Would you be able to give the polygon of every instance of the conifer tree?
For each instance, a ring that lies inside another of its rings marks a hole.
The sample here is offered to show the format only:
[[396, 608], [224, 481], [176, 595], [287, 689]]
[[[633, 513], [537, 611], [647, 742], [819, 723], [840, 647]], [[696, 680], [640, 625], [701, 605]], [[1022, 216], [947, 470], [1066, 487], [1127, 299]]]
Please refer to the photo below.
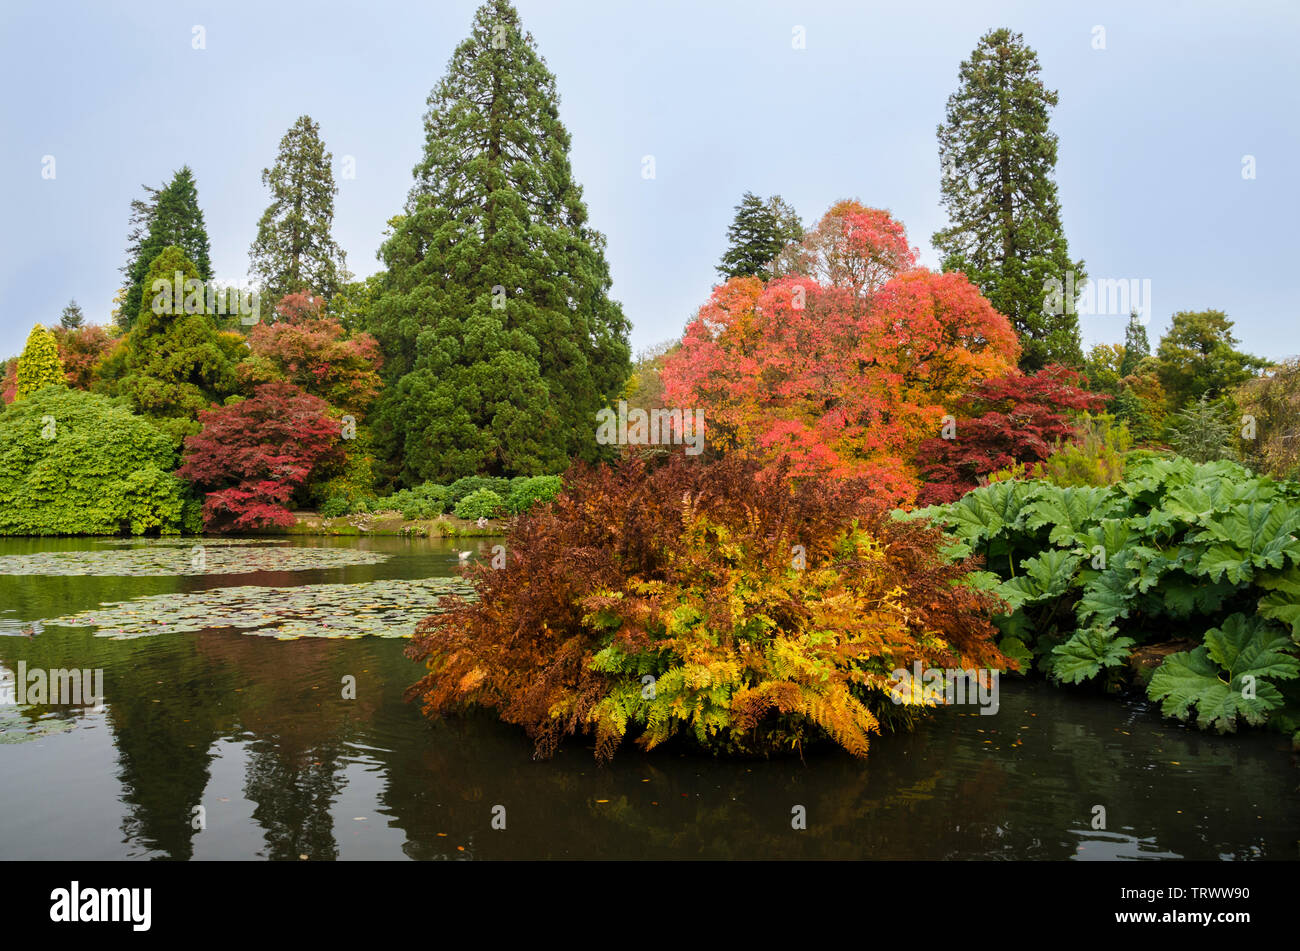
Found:
[[81, 308], [74, 299], [63, 309], [60, 319], [60, 323], [63, 329], [68, 330], [73, 330], [81, 328], [84, 323], [84, 314]]
[[[204, 289], [196, 267], [177, 246], [166, 247], [151, 264], [144, 280], [144, 299], [125, 343], [125, 374], [119, 386], [138, 412], [156, 417], [176, 442], [199, 429], [197, 413], [236, 390], [235, 366], [244, 348], [238, 335], [221, 335], [207, 310]], [[176, 293], [176, 273], [180, 274], [180, 293]]]
[[1031, 373], [1051, 362], [1078, 367], [1083, 357], [1077, 316], [1071, 299], [1049, 301], [1049, 283], [1081, 289], [1086, 279], [1082, 261], [1071, 261], [1062, 225], [1054, 171], [1057, 158], [1057, 137], [1049, 130], [1049, 110], [1058, 103], [1058, 94], [1043, 85], [1037, 54], [1025, 44], [1022, 35], [1003, 28], [985, 34], [969, 59], [961, 64], [959, 89], [948, 98], [945, 122], [937, 128], [942, 172], [941, 199], [951, 224], [933, 235], [933, 246], [944, 255], [943, 269], [964, 271], [998, 310], [1011, 319], [1022, 340], [1021, 369]]
[[262, 183], [270, 188], [273, 200], [260, 219], [257, 235], [250, 249], [250, 272], [262, 282], [262, 298], [276, 302], [289, 293], [307, 292], [325, 298], [332, 297], [344, 274], [345, 255], [331, 234], [336, 188], [331, 167], [332, 155], [326, 151], [319, 134], [319, 124], [303, 114], [282, 137], [274, 166], [262, 171]]
[[803, 229], [797, 214], [779, 195], [765, 201], [747, 190], [735, 210], [735, 215], [727, 233], [729, 246], [716, 269], [725, 281], [735, 277], [757, 276], [765, 280], [773, 276], [772, 263], [787, 245], [803, 239]]
[[1132, 313], [1126, 328], [1123, 357], [1119, 370], [1119, 375], [1121, 379], [1130, 375], [1136, 371], [1141, 361], [1151, 355], [1149, 340], [1145, 327], [1139, 318], [1137, 313]]
[[199, 279], [206, 281], [214, 277], [210, 261], [210, 245], [201, 209], [198, 204], [197, 190], [193, 174], [188, 166], [183, 166], [158, 193], [152, 207], [145, 201], [138, 208], [133, 201], [133, 227], [138, 229], [137, 215], [147, 215], [147, 228], [127, 272], [127, 294], [121, 313], [122, 329], [129, 329], [142, 307], [147, 306], [145, 279], [150, 266], [166, 247], [175, 246], [192, 262]]
[[470, 36], [455, 49], [446, 75], [429, 96], [424, 157], [414, 170], [415, 184], [380, 253], [388, 271], [372, 312], [372, 326], [383, 347], [389, 384], [375, 416], [376, 442], [388, 461], [387, 477], [409, 482], [448, 481], [471, 474], [528, 475], [559, 470], [571, 456], [596, 457], [595, 413], [618, 395], [630, 369], [626, 318], [611, 297], [603, 235], [589, 227], [580, 187], [573, 180], [568, 155], [570, 136], [559, 120], [556, 82], [509, 1], [489, 0], [476, 12]]
[[40, 324], [36, 324], [30, 333], [22, 353], [19, 357], [16, 374], [16, 398], [20, 399], [46, 386], [65, 383], [65, 374], [58, 355], [57, 341], [52, 332]]

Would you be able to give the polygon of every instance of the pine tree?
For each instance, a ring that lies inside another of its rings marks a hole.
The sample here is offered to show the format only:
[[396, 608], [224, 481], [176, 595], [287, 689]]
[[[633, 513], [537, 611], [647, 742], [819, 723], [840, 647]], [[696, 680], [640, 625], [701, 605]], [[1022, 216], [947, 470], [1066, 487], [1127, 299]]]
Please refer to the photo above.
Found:
[[65, 374], [58, 355], [57, 341], [52, 332], [40, 324], [36, 324], [30, 333], [23, 351], [19, 359], [16, 374], [16, 398], [21, 399], [49, 385], [65, 383]]
[[1121, 379], [1134, 373], [1143, 359], [1149, 357], [1151, 353], [1149, 341], [1145, 327], [1139, 318], [1137, 313], [1132, 313], [1126, 328], [1123, 357], [1119, 370], [1119, 375]]
[[765, 280], [772, 277], [772, 263], [787, 245], [803, 239], [803, 229], [797, 213], [778, 195], [764, 202], [759, 196], [747, 191], [735, 209], [735, 215], [727, 233], [729, 246], [716, 269], [725, 279], [741, 276], [757, 276]]
[[449, 480], [472, 474], [536, 474], [561, 469], [570, 457], [596, 458], [595, 413], [618, 395], [630, 369], [627, 320], [609, 292], [611, 282], [601, 234], [589, 227], [580, 187], [573, 182], [568, 155], [570, 136], [559, 120], [555, 80], [509, 1], [489, 0], [476, 13], [470, 36], [455, 49], [446, 75], [429, 96], [424, 157], [414, 170], [415, 184], [380, 253], [387, 269], [382, 290], [372, 309], [372, 327], [383, 345], [389, 385], [375, 416], [376, 442], [388, 460], [387, 476], [404, 481]]
[[1023, 35], [999, 28], [986, 34], [960, 70], [960, 89], [948, 98], [945, 122], [938, 129], [942, 177], [940, 194], [951, 224], [933, 235], [933, 244], [944, 256], [943, 269], [964, 271], [998, 310], [1010, 318], [1022, 338], [1021, 368], [1030, 373], [1051, 362], [1077, 367], [1083, 362], [1075, 300], [1050, 301], [1050, 286], [1082, 288], [1086, 278], [1082, 261], [1071, 262], [1061, 223], [1054, 169], [1057, 158], [1057, 137], [1049, 129], [1049, 109], [1057, 104], [1058, 94], [1042, 85], [1037, 54], [1023, 43]]
[[84, 323], [84, 313], [75, 300], [70, 301], [69, 305], [65, 307], [61, 314], [60, 323], [63, 328], [67, 330], [72, 330], [81, 328]]
[[147, 227], [127, 271], [127, 295], [122, 310], [123, 329], [130, 329], [135, 316], [147, 305], [145, 278], [152, 263], [165, 248], [175, 245], [192, 262], [200, 279], [206, 281], [214, 276], [210, 261], [210, 246], [202, 212], [198, 205], [197, 190], [192, 171], [185, 165], [162, 190], [158, 191], [151, 208], [148, 202], [133, 203], [131, 241], [142, 223], [138, 216], [147, 215]]
[[262, 171], [262, 183], [270, 188], [273, 200], [260, 219], [257, 235], [250, 249], [250, 272], [261, 281], [263, 299], [277, 301], [287, 294], [305, 291], [326, 298], [331, 297], [345, 275], [345, 254], [331, 236], [336, 188], [331, 167], [332, 157], [319, 137], [319, 124], [303, 114], [282, 137], [274, 167]]

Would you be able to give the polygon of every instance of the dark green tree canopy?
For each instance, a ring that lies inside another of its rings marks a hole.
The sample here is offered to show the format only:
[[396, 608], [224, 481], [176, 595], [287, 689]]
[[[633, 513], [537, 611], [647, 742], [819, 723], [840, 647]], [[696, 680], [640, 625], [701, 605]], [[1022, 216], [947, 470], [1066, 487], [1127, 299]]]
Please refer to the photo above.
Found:
[[1057, 159], [1057, 137], [1049, 129], [1049, 110], [1057, 104], [1058, 94], [1044, 86], [1036, 53], [1025, 44], [1022, 35], [998, 28], [987, 33], [960, 70], [960, 87], [948, 100], [945, 121], [938, 129], [942, 175], [940, 195], [951, 224], [933, 235], [933, 244], [944, 256], [943, 269], [964, 271], [998, 310], [1012, 320], [1022, 342], [1021, 368], [1030, 373], [1051, 362], [1078, 367], [1082, 362], [1081, 340], [1072, 300], [1061, 307], [1049, 307], [1045, 300], [1049, 280], [1067, 284], [1067, 272], [1074, 271], [1073, 287], [1081, 288], [1086, 279], [1082, 261], [1071, 261], [1062, 226], [1054, 170]]
[[384, 348], [389, 387], [375, 417], [377, 444], [389, 460], [388, 477], [408, 482], [445, 481], [475, 473], [533, 475], [561, 469], [570, 456], [595, 458], [594, 413], [617, 395], [630, 369], [626, 318], [609, 293], [611, 283], [602, 235], [589, 227], [580, 188], [573, 180], [568, 155], [570, 136], [559, 120], [555, 80], [507, 0], [489, 0], [476, 13], [471, 34], [454, 52], [446, 76], [430, 94], [425, 122], [425, 151], [403, 214], [395, 218], [380, 255], [387, 269], [382, 290], [372, 308], [372, 325]]
[[[210, 245], [202, 212], [198, 204], [197, 189], [192, 171], [184, 165], [164, 188], [157, 192], [154, 201], [133, 201], [132, 232], [128, 239], [136, 253], [128, 262], [128, 288], [121, 312], [124, 329], [129, 329], [136, 315], [147, 305], [145, 279], [151, 264], [168, 246], [177, 246], [192, 263], [200, 279], [206, 281], [214, 277], [210, 261]], [[142, 229], [144, 234], [136, 249], [133, 242]]]
[[716, 269], [725, 279], [741, 276], [757, 276], [766, 280], [772, 276], [772, 263], [787, 245], [803, 239], [803, 228], [797, 213], [778, 195], [765, 201], [751, 192], [746, 191], [735, 209], [735, 215], [727, 233], [729, 246]]
[[288, 293], [305, 291], [329, 299], [345, 277], [345, 255], [331, 234], [336, 188], [331, 167], [332, 155], [326, 151], [319, 134], [319, 124], [303, 114], [282, 137], [274, 167], [262, 171], [262, 181], [271, 191], [272, 201], [260, 219], [257, 234], [250, 250], [250, 272], [263, 284], [263, 299], [272, 304]]
[[1171, 408], [1177, 410], [1205, 396], [1216, 399], [1228, 396], [1233, 389], [1269, 366], [1269, 361], [1237, 350], [1238, 340], [1232, 332], [1233, 323], [1223, 311], [1208, 310], [1201, 312], [1178, 312], [1173, 315], [1170, 329], [1161, 339], [1157, 352], [1157, 375], [1169, 397]]

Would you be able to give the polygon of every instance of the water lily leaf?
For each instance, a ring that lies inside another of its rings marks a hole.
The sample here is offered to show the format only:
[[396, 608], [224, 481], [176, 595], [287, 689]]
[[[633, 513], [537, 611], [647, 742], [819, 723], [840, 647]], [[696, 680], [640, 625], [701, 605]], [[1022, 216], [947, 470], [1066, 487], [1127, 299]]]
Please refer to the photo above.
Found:
[[[324, 584], [289, 587], [239, 586], [187, 593], [158, 595], [103, 606], [94, 610], [46, 621], [51, 625], [97, 627], [96, 636], [126, 639], [168, 633], [233, 628], [260, 635], [286, 639], [302, 637], [410, 637], [421, 619], [440, 610], [439, 600], [447, 593], [472, 598], [474, 588], [458, 577], [405, 580], [385, 580], [351, 584]], [[269, 613], [266, 605], [276, 605]]]

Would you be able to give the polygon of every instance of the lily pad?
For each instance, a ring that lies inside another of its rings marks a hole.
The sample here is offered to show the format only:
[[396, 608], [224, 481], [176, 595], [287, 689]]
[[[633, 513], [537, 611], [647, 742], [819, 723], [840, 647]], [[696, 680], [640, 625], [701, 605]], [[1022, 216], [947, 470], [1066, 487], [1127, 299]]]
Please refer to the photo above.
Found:
[[438, 601], [449, 593], [472, 598], [473, 588], [460, 578], [385, 580], [351, 584], [324, 584], [287, 587], [240, 586], [189, 593], [160, 595], [106, 604], [100, 608], [49, 620], [47, 624], [74, 627], [96, 626], [95, 636], [126, 639], [169, 633], [229, 628], [285, 640], [299, 638], [410, 637], [419, 621], [439, 610]]
[[45, 716], [35, 720], [30, 720], [19, 714], [23, 707], [0, 707], [0, 744], [15, 744], [37, 740], [47, 736], [67, 732], [75, 728], [75, 721], [57, 716]]
[[283, 547], [277, 543], [258, 545], [216, 544], [206, 540], [201, 542], [189, 541], [184, 546], [152, 545], [84, 551], [58, 551], [0, 556], [0, 575], [111, 576], [159, 576], [240, 574], [262, 571], [302, 571], [381, 563], [389, 559], [390, 553], [346, 548], [308, 547]]

